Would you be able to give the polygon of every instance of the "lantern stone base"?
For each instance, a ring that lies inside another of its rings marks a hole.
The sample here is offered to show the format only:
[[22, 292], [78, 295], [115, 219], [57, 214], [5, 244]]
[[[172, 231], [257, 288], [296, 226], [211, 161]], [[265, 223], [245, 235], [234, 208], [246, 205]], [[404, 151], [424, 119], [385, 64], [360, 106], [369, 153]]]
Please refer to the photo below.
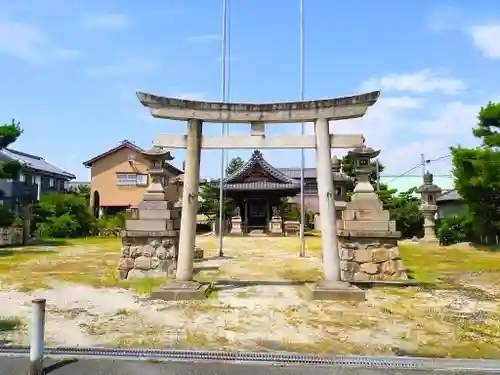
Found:
[[281, 217], [272, 217], [268, 225], [269, 225], [268, 230], [268, 235], [273, 236], [283, 236], [283, 222]]
[[387, 232], [383, 233], [375, 231], [353, 232], [340, 231], [338, 236], [341, 262], [341, 279], [347, 281], [394, 280], [407, 280], [408, 276], [405, 269], [401, 258], [397, 241], [400, 236], [399, 232]]
[[156, 299], [168, 301], [191, 300], [196, 300], [205, 299], [210, 292], [209, 285], [200, 283], [195, 281], [179, 281], [175, 280], [164, 284], [159, 287], [159, 288], [152, 292], [151, 299]]
[[337, 281], [338, 282], [324, 281], [320, 281], [316, 283], [308, 285], [309, 293], [308, 297], [312, 300], [325, 300], [348, 301], [359, 301], [357, 302], [365, 301], [365, 292], [361, 289], [347, 282]]

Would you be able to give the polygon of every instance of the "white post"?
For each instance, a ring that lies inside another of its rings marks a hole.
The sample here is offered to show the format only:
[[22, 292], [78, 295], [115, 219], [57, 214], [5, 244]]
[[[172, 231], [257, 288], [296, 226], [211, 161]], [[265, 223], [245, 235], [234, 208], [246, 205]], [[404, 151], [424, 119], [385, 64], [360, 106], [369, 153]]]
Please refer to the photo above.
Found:
[[34, 299], [32, 302], [32, 317], [30, 337], [30, 364], [29, 375], [42, 375], [43, 371], [44, 334], [46, 299]]
[[321, 222], [322, 252], [325, 281], [340, 281], [340, 261], [338, 245], [334, 198], [334, 192], [329, 135], [329, 123], [327, 119], [319, 119], [315, 121], [316, 152], [317, 160], [317, 176], [319, 205]]
[[199, 184], [200, 178], [200, 162], [201, 150], [202, 128], [202, 121], [195, 119], [188, 119], [188, 126], [186, 155], [186, 166], [184, 178], [183, 199], [180, 236], [179, 241], [179, 249], [176, 276], [176, 280], [181, 281], [191, 281], [193, 274], [193, 267], [196, 230], [196, 218], [198, 207]]

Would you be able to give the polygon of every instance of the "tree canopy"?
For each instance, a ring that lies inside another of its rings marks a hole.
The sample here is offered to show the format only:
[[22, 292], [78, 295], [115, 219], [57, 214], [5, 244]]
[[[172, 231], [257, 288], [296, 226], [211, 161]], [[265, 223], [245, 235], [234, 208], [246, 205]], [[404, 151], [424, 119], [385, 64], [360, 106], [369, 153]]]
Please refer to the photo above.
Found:
[[[220, 206], [218, 180], [214, 181], [209, 181], [203, 184], [200, 188], [200, 200], [199, 213], [207, 216], [210, 221], [212, 221], [219, 216]], [[245, 163], [240, 157], [236, 157], [231, 159], [226, 168], [226, 176], [230, 176]], [[233, 203], [232, 199], [226, 197], [224, 200], [224, 209], [223, 213], [224, 217], [229, 217], [233, 208]]]
[[[20, 127], [20, 123], [12, 119], [10, 124], [5, 124], [0, 126], [0, 149], [6, 148], [17, 140], [21, 135], [23, 131]], [[16, 161], [5, 161], [0, 163], [0, 179], [12, 179], [16, 178], [21, 168], [21, 164]]]
[[473, 131], [474, 136], [481, 139], [482, 143], [481, 147], [471, 148], [451, 147], [455, 188], [467, 204], [467, 208], [472, 220], [472, 227], [477, 235], [500, 235], [500, 133], [500, 103], [490, 103], [481, 108], [478, 115], [478, 122]]

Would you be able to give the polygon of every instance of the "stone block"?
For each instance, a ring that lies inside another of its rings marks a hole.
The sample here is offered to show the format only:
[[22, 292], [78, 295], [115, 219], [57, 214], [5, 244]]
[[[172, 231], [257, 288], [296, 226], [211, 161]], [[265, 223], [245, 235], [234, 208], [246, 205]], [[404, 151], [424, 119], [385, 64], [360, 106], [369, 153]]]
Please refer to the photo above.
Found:
[[170, 210], [161, 210], [139, 209], [138, 215], [138, 219], [146, 220], [163, 219], [171, 219], [172, 217], [172, 211]]
[[390, 219], [389, 215], [389, 211], [365, 210], [355, 210], [349, 209], [342, 212], [342, 220], [348, 221], [363, 220], [389, 221]]
[[346, 211], [349, 210], [363, 210], [382, 211], [383, 209], [382, 203], [377, 199], [361, 199], [357, 200], [351, 200], [351, 201], [347, 203], [347, 206]]
[[353, 280], [351, 281], [369, 281], [371, 276], [365, 273], [360, 271], [361, 272], [358, 272], [353, 275]]
[[136, 269], [143, 270], [147, 270], [151, 269], [152, 265], [151, 264], [151, 257], [141, 256], [137, 258], [136, 257], [134, 264], [134, 268]]
[[353, 260], [355, 255], [355, 251], [352, 249], [347, 249], [345, 248], [341, 250], [341, 259], [349, 261], [349, 260]]
[[360, 271], [361, 271], [369, 275], [374, 275], [378, 273], [379, 271], [379, 267], [377, 263], [364, 263], [360, 265]]
[[139, 203], [138, 208], [140, 210], [171, 210], [173, 207], [173, 203], [169, 201], [143, 201]]
[[349, 261], [342, 261], [341, 264], [341, 269], [349, 273], [355, 273], [359, 271], [360, 267], [360, 266], [358, 263]]
[[134, 267], [134, 260], [130, 258], [120, 258], [118, 263], [117, 268], [118, 270], [127, 271], [128, 271]]
[[356, 250], [354, 260], [358, 263], [364, 263], [371, 262], [372, 260], [372, 251], [366, 249]]
[[379, 263], [388, 261], [390, 259], [389, 256], [389, 252], [387, 249], [381, 248], [377, 248], [379, 249], [374, 249], [372, 252], [372, 258], [373, 262]]
[[157, 299], [169, 301], [184, 300], [197, 300], [206, 298], [210, 291], [208, 285], [201, 284], [197, 282], [193, 281], [172, 281], [161, 286], [152, 293], [151, 299]]
[[147, 220], [141, 219], [135, 220], [131, 219], [126, 221], [125, 226], [127, 231], [160, 231], [167, 230], [167, 221], [169, 220], [161, 219]]
[[389, 221], [371, 221], [365, 220], [367, 221], [343, 221], [342, 224], [341, 229], [345, 230], [354, 231], [365, 231], [363, 230], [372, 231], [389, 231]]
[[398, 247], [393, 247], [388, 251], [389, 253], [390, 260], [391, 259], [399, 259], [401, 258], [400, 253], [400, 251]]
[[120, 256], [123, 257], [129, 257], [130, 255], [130, 246], [123, 246], [120, 251]]
[[365, 292], [361, 289], [346, 282], [334, 282], [322, 281], [308, 286], [309, 292], [309, 298], [313, 300], [326, 300], [349, 301], [359, 301], [357, 302], [365, 301]]

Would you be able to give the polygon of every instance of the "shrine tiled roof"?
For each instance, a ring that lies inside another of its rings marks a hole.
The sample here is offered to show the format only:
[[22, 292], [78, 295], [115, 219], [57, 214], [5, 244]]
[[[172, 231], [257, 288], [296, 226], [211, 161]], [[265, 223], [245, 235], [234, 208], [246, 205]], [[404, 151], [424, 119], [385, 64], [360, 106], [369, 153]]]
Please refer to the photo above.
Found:
[[[276, 189], [285, 188], [300, 188], [300, 181], [297, 180], [288, 176], [278, 169], [274, 167], [265, 160], [259, 150], [255, 150], [249, 160], [231, 175], [224, 180], [224, 185], [228, 188], [244, 184], [250, 186], [266, 183], [269, 186], [276, 185]], [[262, 181], [250, 182], [240, 182], [238, 180], [247, 174], [257, 165], [259, 166], [272, 177], [278, 181], [274, 182]], [[262, 187], [255, 187], [256, 190]]]

